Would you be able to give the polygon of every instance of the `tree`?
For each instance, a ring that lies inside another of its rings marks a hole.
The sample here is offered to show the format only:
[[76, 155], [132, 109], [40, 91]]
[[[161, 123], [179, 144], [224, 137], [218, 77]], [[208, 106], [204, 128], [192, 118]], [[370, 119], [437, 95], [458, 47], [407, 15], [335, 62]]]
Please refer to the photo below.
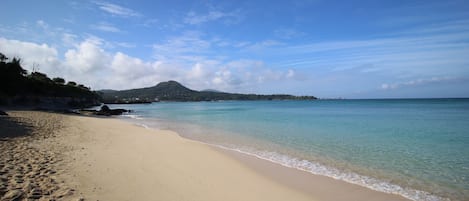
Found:
[[78, 87], [85, 90], [90, 90], [90, 88], [83, 85], [84, 84], [80, 84], [76, 86]]
[[52, 79], [55, 83], [59, 84], [63, 84], [61, 85], [65, 84], [65, 79], [58, 77]]
[[25, 88], [24, 87], [25, 76], [28, 72], [22, 68], [21, 65], [21, 59], [15, 57], [11, 61], [5, 62], [8, 58], [4, 55], [0, 54], [0, 94], [3, 93], [10, 95], [14, 95], [19, 91], [20, 91]]
[[5, 63], [6, 59], [7, 60], [9, 59], [2, 53], [0, 53], [0, 61], [1, 63]]
[[5, 67], [7, 69], [3, 69], [6, 73], [15, 76], [24, 76], [28, 73], [27, 72], [26, 70], [22, 68], [21, 63], [21, 59], [16, 57], [14, 57], [11, 62], [3, 63], [1, 64], [6, 64]]
[[31, 78], [34, 79], [44, 82], [49, 82], [51, 81], [49, 77], [47, 77], [47, 75], [43, 73], [37, 72], [32, 72], [30, 75]]
[[69, 81], [67, 84], [67, 85], [72, 86], [76, 86], [77, 84], [77, 83], [73, 81]]

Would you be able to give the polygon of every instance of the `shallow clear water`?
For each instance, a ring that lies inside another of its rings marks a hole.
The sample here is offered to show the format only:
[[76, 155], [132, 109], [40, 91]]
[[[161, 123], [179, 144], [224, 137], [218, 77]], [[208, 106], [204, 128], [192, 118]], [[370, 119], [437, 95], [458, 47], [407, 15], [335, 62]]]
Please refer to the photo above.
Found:
[[155, 128], [175, 130], [183, 136], [249, 154], [287, 166], [332, 177], [381, 191], [400, 194], [414, 200], [469, 200], [469, 99], [395, 99], [391, 100], [329, 100], [307, 101], [231, 101], [221, 102], [157, 103], [142, 105], [116, 105], [111, 107], [127, 108], [136, 111], [130, 115], [133, 122]]

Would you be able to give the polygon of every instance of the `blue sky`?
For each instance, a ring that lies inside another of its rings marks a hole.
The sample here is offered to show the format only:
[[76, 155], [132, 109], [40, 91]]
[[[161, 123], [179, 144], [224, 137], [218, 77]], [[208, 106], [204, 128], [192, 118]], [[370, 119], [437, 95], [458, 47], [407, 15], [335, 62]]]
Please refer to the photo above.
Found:
[[5, 0], [0, 9], [0, 51], [8, 56], [20, 56], [26, 69], [31, 70], [33, 66], [53, 77], [58, 76], [77, 81], [96, 89], [123, 89], [150, 86], [162, 81], [176, 80], [193, 89], [214, 89], [231, 92], [252, 93], [286, 93], [298, 95], [313, 95], [325, 98], [341, 97], [350, 98], [451, 97], [469, 97], [469, 8], [467, 1], [285, 1], [65, 1], [61, 0], [39, 1]]

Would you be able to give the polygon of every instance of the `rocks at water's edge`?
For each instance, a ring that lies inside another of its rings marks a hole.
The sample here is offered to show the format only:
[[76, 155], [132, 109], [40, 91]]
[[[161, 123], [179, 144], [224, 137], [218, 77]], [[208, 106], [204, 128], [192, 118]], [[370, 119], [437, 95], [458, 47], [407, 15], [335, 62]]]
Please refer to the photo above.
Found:
[[129, 110], [121, 109], [110, 109], [107, 105], [103, 105], [100, 110], [100, 111], [97, 112], [97, 115], [103, 115], [107, 116], [116, 115], [121, 115], [121, 114], [126, 112], [130, 112]]
[[5, 112], [1, 110], [0, 111], [0, 115], [6, 116], [9, 115]]
[[124, 113], [131, 112], [131, 110], [121, 109], [110, 109], [107, 105], [103, 105], [99, 111], [97, 110], [80, 110], [83, 112], [90, 112], [94, 115], [110, 116], [113, 115], [122, 115]]

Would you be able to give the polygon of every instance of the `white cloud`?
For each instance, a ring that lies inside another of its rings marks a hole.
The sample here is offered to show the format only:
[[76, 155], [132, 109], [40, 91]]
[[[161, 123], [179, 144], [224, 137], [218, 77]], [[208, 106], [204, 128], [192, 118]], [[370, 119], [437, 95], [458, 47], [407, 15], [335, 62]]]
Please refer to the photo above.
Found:
[[184, 21], [184, 23], [195, 25], [204, 23], [209, 21], [216, 20], [225, 16], [225, 14], [221, 12], [217, 11], [212, 11], [205, 15], [198, 15], [194, 12], [189, 12], [185, 18]]
[[24, 68], [30, 71], [32, 70], [33, 65], [41, 71], [54, 72], [60, 64], [59, 60], [57, 59], [58, 53], [56, 49], [46, 44], [38, 44], [29, 42], [25, 42], [16, 40], [10, 40], [0, 37], [0, 51], [8, 57], [17, 57], [21, 58], [23, 62], [22, 65]]
[[124, 42], [115, 42], [116, 45], [120, 47], [128, 48], [132, 48], [136, 47], [136, 45], [132, 43]]
[[152, 27], [159, 22], [159, 20], [154, 18], [150, 19], [145, 20], [142, 24], [139, 24], [145, 27]]
[[144, 62], [140, 59], [128, 56], [123, 53], [119, 52], [117, 52], [113, 57], [111, 64], [111, 67], [114, 72], [119, 75], [123, 76], [127, 76], [131, 79], [137, 79], [142, 76], [143, 76], [151, 70], [151, 63], [145, 62]]
[[234, 24], [240, 20], [240, 16], [239, 11], [228, 12], [216, 11], [209, 11], [208, 13], [204, 14], [198, 14], [192, 11], [188, 13], [187, 14], [183, 21], [187, 24], [193, 25], [197, 25], [205, 23], [212, 21], [216, 21], [219, 20], [224, 19], [224, 23], [230, 24]]
[[36, 20], [36, 24], [40, 27], [44, 29], [48, 29], [48, 24], [46, 23], [42, 20], [38, 20], [37, 22]]
[[75, 45], [77, 40], [78, 36], [74, 34], [65, 33], [63, 34], [62, 35], [62, 41], [65, 46], [71, 46]]
[[118, 33], [122, 32], [121, 30], [113, 25], [106, 22], [100, 22], [100, 23], [92, 25], [91, 24], [91, 28], [92, 28], [96, 30], [107, 32]]
[[[415, 68], [415, 65], [426, 63], [422, 66], [437, 66], [442, 69], [440, 64], [453, 64], [453, 62], [468, 63], [463, 55], [468, 53], [467, 48], [467, 42], [462, 42], [468, 40], [469, 29], [464, 29], [456, 31], [449, 25], [442, 24], [438, 25], [441, 31], [434, 33], [421, 32], [415, 35], [408, 34], [383, 38], [365, 40], [347, 41], [334, 41], [304, 44], [300, 45], [280, 46], [280, 48], [263, 50], [268, 54], [294, 58], [293, 59], [281, 62], [286, 66], [335, 66], [334, 70], [341, 70], [365, 64], [375, 64], [375, 68], [383, 68], [383, 64], [387, 66], [406, 70], [410, 68]], [[464, 24], [469, 28], [469, 21]], [[294, 55], [300, 55], [299, 57]]]
[[190, 70], [188, 73], [188, 77], [189, 79], [198, 80], [205, 80], [204, 83], [205, 84], [209, 84], [208, 80], [212, 73], [211, 71], [207, 69], [203, 63], [198, 62], [194, 64], [194, 65]]
[[105, 2], [94, 2], [95, 4], [99, 6], [100, 9], [106, 12], [115, 16], [126, 17], [138, 17], [142, 15], [138, 12], [131, 9], [122, 7], [122, 6], [116, 4]]
[[[179, 36], [172, 37], [162, 43], [154, 44], [153, 47], [156, 59], [165, 63], [177, 64], [184, 70], [178, 76], [181, 81], [197, 89], [204, 89], [208, 88], [226, 91], [242, 91], [253, 85], [288, 79], [297, 80], [299, 76], [292, 70], [275, 70], [269, 67], [259, 60], [235, 59], [230, 59], [232, 56], [224, 56], [219, 52], [213, 53], [214, 46], [218, 47], [220, 43], [224, 43], [224, 48], [237, 47], [239, 43], [225, 41], [221, 39], [209, 39], [203, 38], [204, 35], [198, 32], [187, 32]], [[259, 43], [250, 45], [250, 49], [259, 46], [273, 46], [281, 44], [276, 41], [271, 40], [267, 40]], [[241, 45], [246, 46], [250, 43], [244, 43]]]
[[289, 28], [284, 28], [280, 29], [274, 30], [274, 35], [279, 38], [284, 39], [290, 39], [302, 37], [306, 35], [306, 33]]
[[110, 64], [109, 62], [111, 57], [109, 53], [105, 52], [100, 46], [102, 42], [96, 39], [90, 38], [92, 39], [87, 39], [79, 44], [75, 49], [69, 49], [65, 54], [65, 58], [64, 65], [75, 73], [81, 74], [88, 73], [102, 69], [107, 68]]
[[[183, 55], [201, 55], [206, 52], [211, 45], [211, 42], [208, 41], [201, 38], [202, 34], [198, 32], [186, 32], [182, 34], [184, 35], [169, 38], [169, 39], [162, 43], [154, 44], [153, 49], [155, 53], [155, 57], [159, 59], [169, 59], [175, 57], [179, 57]], [[186, 59], [191, 59], [190, 57], [186, 57]]]
[[[63, 61], [60, 59], [56, 49], [44, 44], [38, 44], [0, 38], [0, 51], [8, 56], [20, 53], [20, 57], [27, 58], [25, 62], [30, 63], [34, 62], [40, 64], [40, 71], [52, 76], [58, 76], [90, 86], [94, 89], [124, 89], [153, 86], [159, 82], [170, 80], [177, 80], [191, 88], [199, 90], [208, 88], [236, 92], [243, 92], [258, 84], [295, 78], [295, 72], [291, 70], [272, 70], [261, 61], [253, 60], [230, 60], [226, 61], [214, 59], [202, 58], [195, 60], [174, 59], [170, 60], [160, 59], [147, 61], [118, 52], [114, 53], [104, 50], [107, 42], [97, 37], [90, 36], [86, 39], [77, 43], [77, 38], [73, 35], [65, 35], [63, 40], [76, 44], [65, 52]], [[198, 44], [204, 48], [204, 43], [192, 38], [188, 44]], [[176, 45], [183, 52], [192, 51]]]
[[422, 78], [413, 80], [402, 82], [390, 83], [392, 84], [387, 83], [383, 83], [380, 88], [383, 90], [391, 90], [400, 88], [404, 87], [408, 87], [422, 85], [437, 83], [448, 82], [460, 79], [456, 77], [446, 76], [442, 76], [444, 77], [440, 77]]
[[285, 44], [275, 40], [265, 40], [256, 43], [250, 44], [251, 45], [245, 47], [246, 50], [253, 51], [265, 51], [265, 49], [269, 49], [277, 46], [278, 47], [283, 45]]
[[295, 71], [294, 71], [290, 69], [287, 71], [286, 77], [289, 78], [293, 78], [295, 75]]

